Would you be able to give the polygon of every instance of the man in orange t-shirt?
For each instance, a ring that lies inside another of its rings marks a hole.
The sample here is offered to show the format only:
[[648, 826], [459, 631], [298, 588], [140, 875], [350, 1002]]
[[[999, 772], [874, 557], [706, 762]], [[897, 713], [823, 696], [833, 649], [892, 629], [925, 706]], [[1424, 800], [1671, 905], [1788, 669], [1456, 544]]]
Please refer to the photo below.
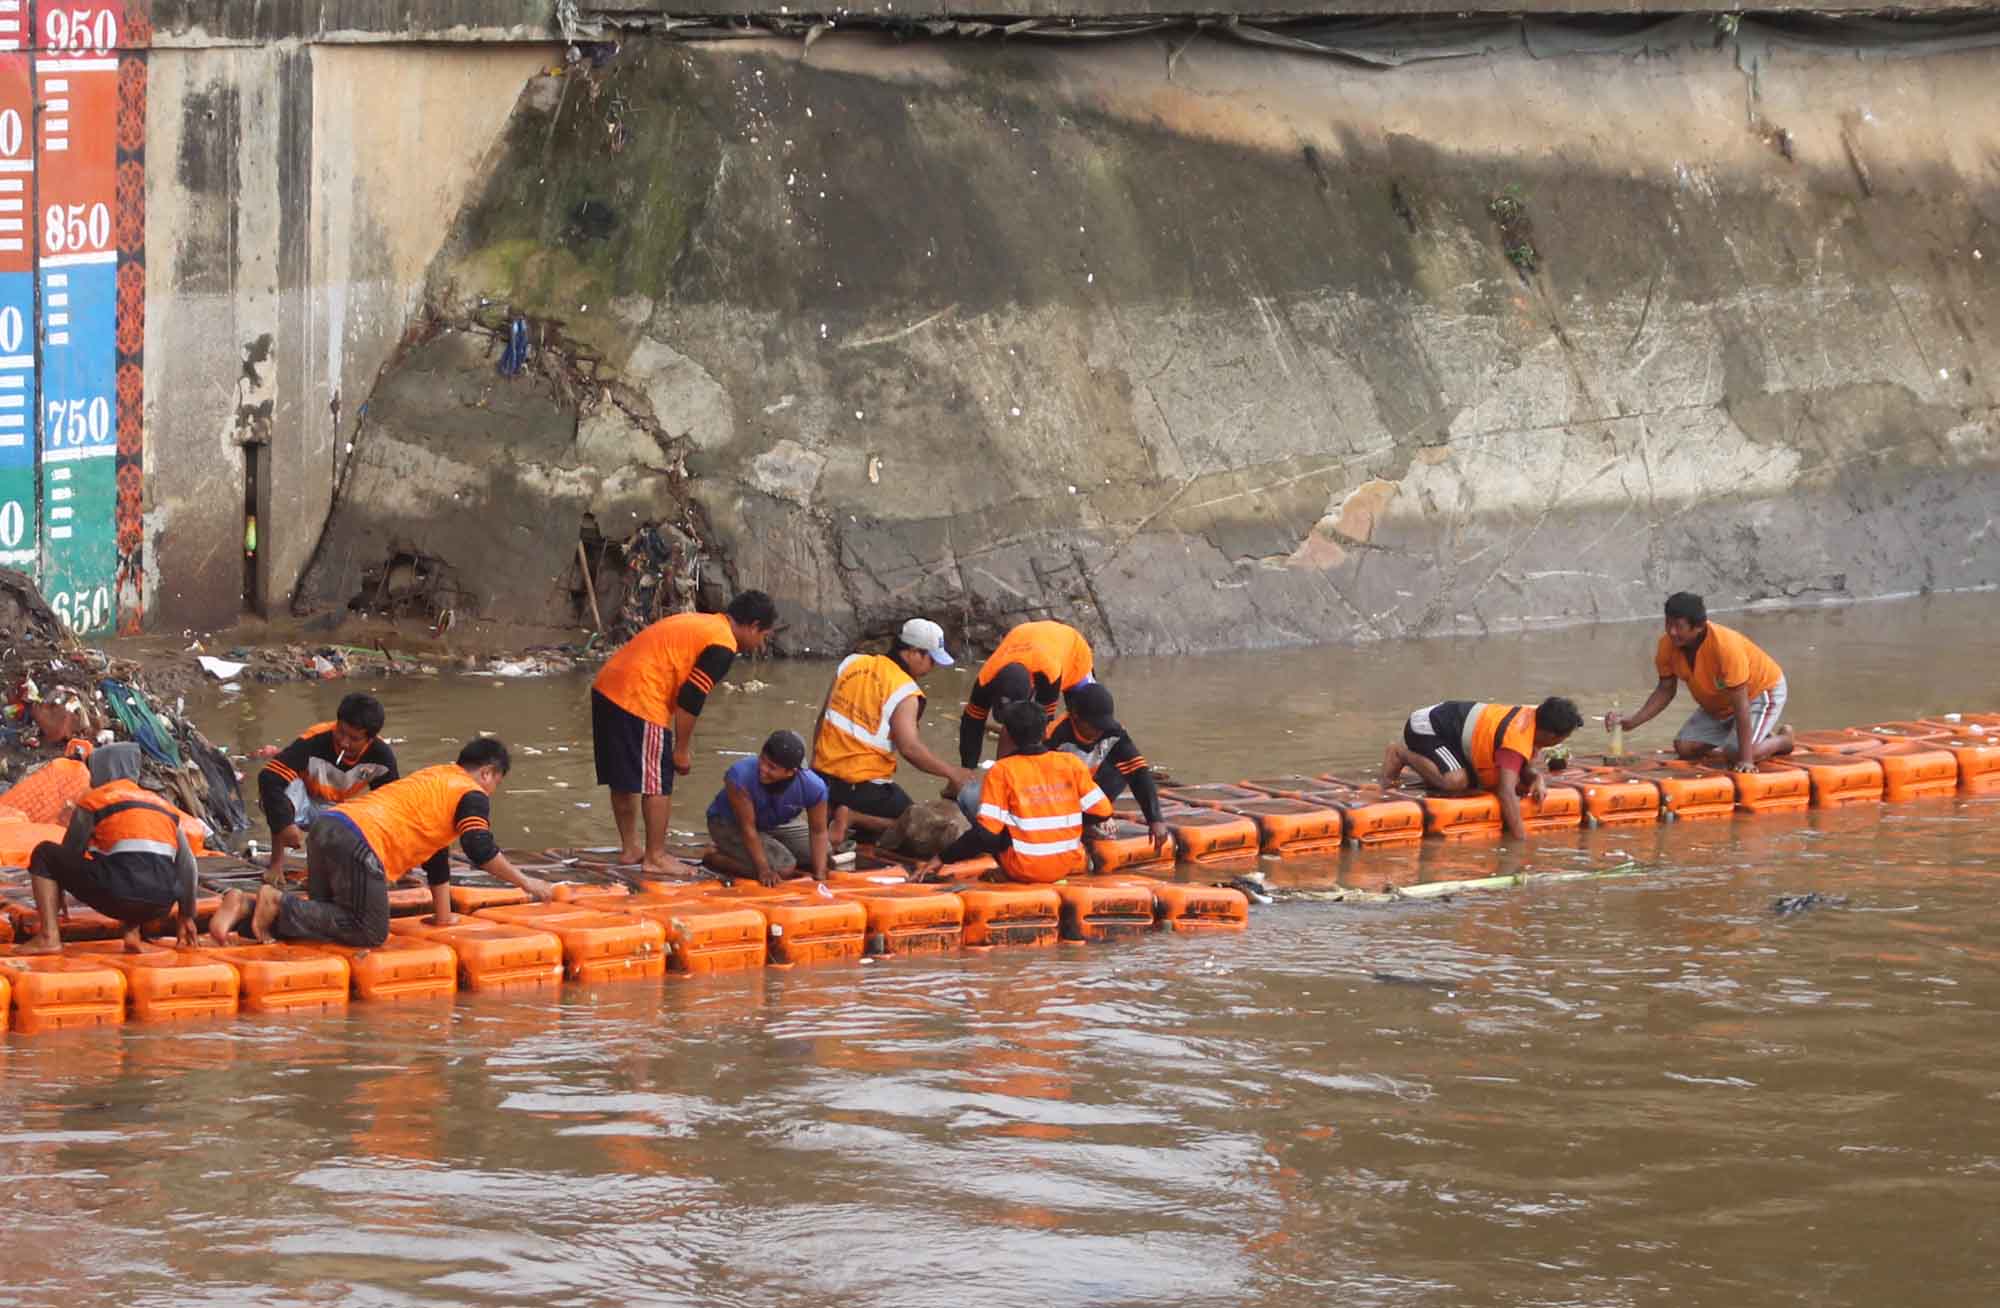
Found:
[[1692, 761], [1719, 754], [1738, 772], [1755, 771], [1758, 761], [1792, 752], [1794, 739], [1791, 727], [1778, 725], [1788, 696], [1785, 678], [1778, 663], [1739, 631], [1708, 621], [1702, 597], [1681, 591], [1666, 600], [1664, 630], [1654, 654], [1658, 683], [1641, 708], [1631, 715], [1606, 714], [1605, 728], [1636, 727], [1652, 719], [1674, 699], [1679, 683], [1686, 682], [1698, 705], [1676, 736], [1673, 747], [1680, 758]]
[[[766, 593], [751, 589], [736, 596], [723, 614], [687, 613], [670, 616], [644, 628], [604, 664], [592, 686], [592, 730], [597, 782], [607, 787], [620, 842], [620, 863], [639, 864], [650, 874], [683, 870], [665, 851], [674, 777], [690, 773], [692, 735], [708, 695], [729, 669], [737, 652], [757, 652], [778, 625], [775, 603]], [[640, 821], [643, 816], [644, 844], [640, 844]]]

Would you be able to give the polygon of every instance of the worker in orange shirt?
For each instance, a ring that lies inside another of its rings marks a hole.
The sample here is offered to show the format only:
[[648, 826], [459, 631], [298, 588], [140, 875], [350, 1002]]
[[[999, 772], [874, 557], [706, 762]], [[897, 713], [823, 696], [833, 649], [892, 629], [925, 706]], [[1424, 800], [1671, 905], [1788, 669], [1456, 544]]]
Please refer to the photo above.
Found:
[[1061, 714], [1061, 696], [1094, 680], [1093, 652], [1087, 640], [1079, 631], [1057, 620], [1025, 622], [1011, 629], [981, 667], [960, 721], [960, 765], [968, 770], [977, 766], [982, 755], [987, 719], [1002, 702], [1031, 700], [1042, 707], [1050, 723]]
[[449, 845], [456, 837], [473, 867], [519, 887], [540, 902], [552, 898], [551, 885], [514, 868], [497, 844], [490, 826], [490, 800], [511, 767], [506, 745], [491, 737], [476, 737], [462, 748], [455, 763], [422, 769], [335, 807], [313, 821], [306, 835], [308, 895], [289, 895], [268, 884], [259, 887], [254, 905], [242, 891], [229, 891], [210, 920], [210, 935], [222, 945], [249, 910], [252, 934], [259, 940], [312, 938], [365, 949], [382, 945], [389, 933], [388, 885], [421, 865], [433, 890], [434, 923], [445, 926], [456, 919], [449, 897]]
[[1449, 700], [1414, 711], [1406, 721], [1401, 743], [1392, 742], [1385, 755], [1382, 783], [1393, 788], [1406, 769], [1415, 772], [1431, 790], [1452, 795], [1482, 788], [1496, 795], [1507, 835], [1526, 838], [1519, 796], [1530, 793], [1538, 801], [1546, 795], [1546, 774], [1533, 762], [1540, 751], [1563, 743], [1582, 722], [1581, 712], [1568, 697], [1549, 697], [1536, 706]]
[[1083, 760], [1071, 753], [1046, 747], [1047, 717], [1041, 707], [1031, 701], [1011, 701], [994, 713], [1001, 728], [999, 757], [981, 779], [981, 800], [977, 819], [965, 834], [920, 870], [919, 880], [935, 872], [943, 863], [992, 854], [1008, 880], [1047, 884], [1089, 870], [1083, 839], [1086, 820], [1108, 820], [1114, 811]]
[[38, 919], [38, 933], [13, 951], [22, 954], [47, 954], [61, 951], [59, 916], [64, 892], [122, 924], [126, 952], [140, 951], [142, 928], [171, 914], [176, 917], [180, 945], [195, 944], [197, 863], [181, 824], [182, 814], [162, 798], [122, 778], [88, 790], [75, 801], [62, 843], [44, 841], [30, 851], [29, 870]]
[[1703, 598], [1685, 591], [1670, 596], [1665, 603], [1664, 631], [1655, 650], [1656, 686], [1638, 710], [1632, 714], [1606, 713], [1605, 729], [1636, 727], [1652, 719], [1673, 701], [1680, 683], [1686, 682], [1698, 705], [1677, 733], [1673, 746], [1678, 757], [1691, 761], [1719, 755], [1737, 772], [1755, 771], [1758, 761], [1792, 752], [1795, 742], [1791, 727], [1778, 724], [1787, 700], [1787, 682], [1778, 663], [1739, 631], [1708, 621]]
[[[737, 653], [759, 651], [778, 625], [775, 603], [766, 593], [751, 589], [736, 596], [722, 614], [687, 613], [670, 616], [646, 627], [603, 665], [592, 687], [592, 728], [597, 782], [607, 787], [620, 842], [620, 863], [641, 864], [646, 872], [663, 874], [682, 869], [665, 851], [674, 777], [690, 772], [692, 735], [708, 695], [728, 671]], [[638, 836], [643, 816], [644, 842]]]

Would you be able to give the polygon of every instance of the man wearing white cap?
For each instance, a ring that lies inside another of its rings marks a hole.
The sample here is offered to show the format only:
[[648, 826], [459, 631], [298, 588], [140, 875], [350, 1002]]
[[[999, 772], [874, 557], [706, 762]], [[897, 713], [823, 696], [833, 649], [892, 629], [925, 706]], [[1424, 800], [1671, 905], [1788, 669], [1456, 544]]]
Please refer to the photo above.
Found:
[[887, 655], [856, 654], [842, 660], [819, 719], [811, 767], [828, 785], [834, 842], [842, 840], [849, 826], [872, 833], [886, 829], [913, 804], [908, 794], [894, 782], [898, 753], [915, 767], [957, 787], [969, 782], [973, 774], [938, 757], [921, 740], [917, 727], [926, 702], [918, 683], [936, 667], [954, 665], [939, 624], [920, 617], [906, 621]]

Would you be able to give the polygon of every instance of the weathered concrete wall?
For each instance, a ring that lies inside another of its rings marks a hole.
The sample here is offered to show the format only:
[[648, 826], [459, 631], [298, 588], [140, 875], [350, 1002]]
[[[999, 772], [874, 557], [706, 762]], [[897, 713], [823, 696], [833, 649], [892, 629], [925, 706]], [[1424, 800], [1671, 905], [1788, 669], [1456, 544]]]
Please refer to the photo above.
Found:
[[437, 285], [553, 320], [628, 379], [677, 438], [740, 582], [771, 588], [799, 611], [804, 642], [826, 644], [919, 607], [974, 627], [1047, 611], [1077, 617], [1125, 653], [1461, 630], [1650, 613], [1664, 591], [1687, 586], [1726, 604], [2000, 582], [1994, 503], [2000, 337], [2000, 57], [1973, 54], [1891, 63], [1790, 57], [1743, 73], [1724, 50], [1652, 59], [1500, 59], [1367, 74], [1326, 62], [1198, 42], [1170, 67], [1164, 42], [1056, 51], [826, 39], [814, 45], [633, 46], [599, 78], [525, 100], [484, 198], [466, 213]]
[[331, 500], [338, 454], [357, 426], [357, 414], [421, 301], [425, 272], [452, 217], [491, 165], [490, 152], [524, 80], [556, 56], [550, 47], [476, 45], [399, 48], [281, 43], [157, 49], [151, 54], [148, 138], [147, 491], [148, 621], [155, 626], [208, 626], [233, 620], [243, 610], [244, 442], [260, 443], [266, 452], [258, 563], [266, 605], [282, 605], [317, 538]]

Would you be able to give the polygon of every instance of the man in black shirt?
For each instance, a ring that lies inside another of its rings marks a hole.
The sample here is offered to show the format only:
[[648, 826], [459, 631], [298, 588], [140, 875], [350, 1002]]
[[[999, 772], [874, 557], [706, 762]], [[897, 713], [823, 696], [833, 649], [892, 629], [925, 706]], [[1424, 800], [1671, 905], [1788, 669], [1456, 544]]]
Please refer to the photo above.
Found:
[[1097, 785], [1108, 799], [1115, 801], [1129, 783], [1157, 849], [1171, 837], [1162, 815], [1159, 797], [1148, 763], [1115, 715], [1113, 696], [1102, 683], [1090, 682], [1072, 689], [1065, 697], [1068, 714], [1049, 736], [1048, 746], [1077, 755], [1092, 772]]
[[398, 779], [399, 771], [393, 749], [379, 736], [387, 718], [382, 705], [371, 695], [354, 692], [340, 701], [334, 721], [312, 726], [268, 762], [258, 777], [259, 801], [271, 829], [273, 845], [265, 882], [282, 888], [285, 850], [304, 848], [305, 832], [314, 819], [349, 799]]

